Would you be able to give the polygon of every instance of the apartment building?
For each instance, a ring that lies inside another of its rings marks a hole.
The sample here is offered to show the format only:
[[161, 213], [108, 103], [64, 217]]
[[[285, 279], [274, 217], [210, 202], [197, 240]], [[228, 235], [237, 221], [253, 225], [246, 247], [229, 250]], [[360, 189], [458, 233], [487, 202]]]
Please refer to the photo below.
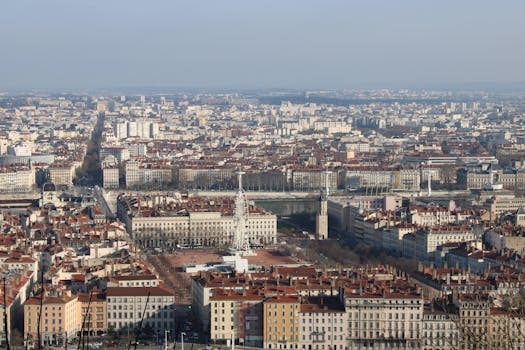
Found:
[[159, 127], [157, 122], [153, 122], [142, 119], [137, 120], [133, 120], [117, 121], [112, 124], [116, 138], [120, 140], [130, 137], [138, 137], [142, 139], [149, 139], [156, 138], [159, 134]]
[[79, 325], [84, 335], [91, 335], [89, 336], [99, 335], [107, 331], [107, 321], [106, 298], [105, 294], [93, 292], [94, 293], [82, 293], [78, 294], [77, 310], [79, 317]]
[[286, 172], [278, 170], [260, 171], [252, 170], [254, 171], [248, 171], [243, 177], [243, 186], [246, 190], [251, 191], [282, 191], [289, 190], [290, 185], [287, 180]]
[[[214, 312], [211, 312], [211, 299], [213, 296], [213, 291], [232, 291], [240, 294], [244, 294], [248, 287], [244, 285], [245, 279], [236, 279], [234, 281], [218, 276], [209, 275], [211, 276], [197, 277], [192, 279], [192, 309], [198, 320], [199, 325], [201, 329], [207, 331], [212, 329], [210, 325], [211, 321], [210, 320]], [[222, 331], [222, 327], [217, 329], [217, 331]], [[217, 303], [215, 306], [220, 307]]]
[[72, 186], [73, 182], [74, 172], [75, 169], [73, 165], [66, 164], [62, 164], [54, 163], [48, 167], [49, 181], [57, 186]]
[[411, 224], [399, 224], [393, 227], [390, 227], [383, 231], [381, 236], [382, 238], [382, 247], [386, 250], [396, 255], [403, 255], [403, 237], [409, 234], [414, 235], [418, 226]]
[[393, 176], [393, 188], [396, 189], [411, 191], [419, 191], [420, 189], [421, 178], [419, 169], [415, 167], [401, 167], [394, 171]]
[[330, 196], [328, 199], [328, 213], [330, 226], [335, 228], [342, 232], [350, 232], [355, 224], [356, 218], [360, 216], [363, 211], [370, 210], [394, 211], [402, 206], [402, 200], [400, 197], [392, 196], [372, 196], [358, 195], [356, 196]]
[[348, 314], [348, 327], [349, 349], [383, 349], [388, 348], [411, 349], [419, 349], [421, 345], [421, 323], [424, 304], [420, 295], [405, 293], [385, 292], [357, 292], [345, 291], [346, 310]]
[[262, 347], [263, 343], [263, 304], [264, 296], [245, 292], [238, 293], [231, 291], [215, 295], [210, 298], [210, 339], [215, 342], [226, 343], [233, 341], [240, 345], [256, 347]]
[[467, 174], [467, 189], [480, 189], [492, 185], [499, 185], [505, 189], [524, 189], [525, 179], [525, 174], [522, 170], [508, 169], [496, 169], [498, 170], [476, 171], [469, 171]]
[[491, 308], [488, 320], [488, 344], [487, 348], [506, 350], [519, 350], [524, 349], [525, 343], [525, 318], [516, 310], [505, 310], [501, 308]]
[[263, 331], [264, 333], [264, 340], [263, 347], [267, 349], [296, 349], [299, 341], [300, 331], [299, 332], [300, 322], [299, 314], [300, 308], [300, 298], [297, 296], [275, 296], [265, 300], [263, 309], [264, 321]]
[[152, 162], [145, 162], [134, 160], [130, 160], [125, 163], [124, 172], [126, 187], [133, 187], [154, 184], [161, 186], [162, 184], [166, 185], [172, 182], [172, 166], [166, 163]]
[[499, 195], [495, 194], [495, 195], [487, 200], [486, 205], [489, 209], [492, 221], [494, 220], [503, 213], [508, 212], [515, 212], [521, 207], [525, 207], [525, 197], [516, 197], [513, 195]]
[[174, 332], [175, 326], [175, 298], [172, 292], [161, 287], [109, 287], [106, 292], [107, 310], [107, 326], [117, 330], [134, 330], [143, 318], [142, 327], [151, 327], [163, 335], [165, 330]]
[[114, 157], [117, 163], [121, 163], [126, 161], [130, 159], [130, 152], [127, 147], [119, 146], [112, 146], [104, 145], [106, 146], [102, 146], [99, 152], [99, 159], [101, 160], [105, 160], [108, 156]]
[[394, 169], [390, 168], [378, 167], [353, 167], [345, 170], [345, 177], [347, 186], [352, 187], [375, 187], [392, 188], [393, 184], [393, 179]]
[[345, 310], [345, 304], [340, 297], [328, 297], [323, 296], [308, 298], [300, 305], [298, 319], [299, 317], [299, 338], [296, 348], [307, 350], [341, 350], [348, 349], [348, 315]]
[[31, 190], [35, 184], [35, 174], [34, 170], [27, 166], [4, 166], [0, 168], [0, 192], [22, 192]]
[[180, 166], [176, 171], [177, 173], [178, 184], [180, 188], [205, 189], [216, 189], [235, 188], [236, 183], [234, 175], [236, 169], [232, 168], [210, 168], [205, 166], [199, 167]]
[[457, 349], [459, 344], [459, 338], [458, 319], [456, 314], [449, 313], [443, 310], [443, 307], [437, 306], [427, 306], [423, 312], [421, 342], [421, 350], [434, 350]]
[[338, 187], [338, 181], [339, 175], [336, 171], [326, 174], [323, 169], [315, 170], [303, 169], [298, 170], [294, 170], [292, 174], [292, 187], [294, 191], [319, 191], [325, 188], [328, 180], [328, 187], [330, 191], [336, 191]]
[[525, 253], [525, 237], [523, 234], [523, 228], [516, 228], [512, 226], [502, 226], [500, 227], [497, 226], [491, 229], [484, 233], [484, 239], [489, 246], [499, 251], [506, 250], [504, 249], [516, 251], [521, 254]]
[[437, 226], [418, 230], [414, 236], [408, 235], [403, 236], [403, 240], [409, 240], [413, 238], [415, 240], [414, 245], [406, 245], [406, 249], [403, 254], [410, 257], [415, 257], [421, 260], [427, 260], [433, 258], [433, 255], [439, 246], [448, 243], [476, 241], [478, 238], [472, 227], [467, 225], [446, 225], [444, 226]]
[[102, 168], [103, 182], [103, 187], [107, 189], [112, 189], [119, 188], [119, 168], [116, 166], [105, 166]]
[[409, 217], [410, 223], [420, 226], [432, 227], [438, 225], [444, 225], [455, 222], [455, 216], [450, 213], [449, 209], [439, 206], [441, 207], [411, 207], [409, 210]]
[[459, 349], [484, 349], [488, 348], [489, 335], [490, 301], [487, 295], [483, 294], [471, 294], [464, 293], [460, 294], [453, 294], [453, 302], [457, 308], [457, 313], [459, 317], [458, 325], [459, 329]]
[[40, 311], [41, 310], [40, 324], [41, 346], [63, 346], [67, 340], [75, 337], [78, 331], [80, 331], [79, 322], [80, 313], [78, 307], [78, 297], [66, 295], [56, 296], [45, 295], [41, 306], [41, 301], [40, 297], [32, 297], [26, 300], [24, 304], [24, 338], [28, 340], [29, 344], [38, 345], [38, 323]]

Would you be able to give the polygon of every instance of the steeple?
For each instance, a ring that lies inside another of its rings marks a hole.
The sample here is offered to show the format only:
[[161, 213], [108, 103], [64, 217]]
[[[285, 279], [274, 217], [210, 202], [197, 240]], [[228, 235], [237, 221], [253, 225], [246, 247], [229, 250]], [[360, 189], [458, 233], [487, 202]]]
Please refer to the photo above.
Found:
[[326, 171], [323, 173], [325, 176], [325, 187], [321, 189], [321, 191], [318, 216], [317, 214], [316, 219], [316, 235], [318, 240], [323, 240], [328, 238], [328, 218], [327, 203], [329, 192], [329, 177], [331, 173], [330, 171]]

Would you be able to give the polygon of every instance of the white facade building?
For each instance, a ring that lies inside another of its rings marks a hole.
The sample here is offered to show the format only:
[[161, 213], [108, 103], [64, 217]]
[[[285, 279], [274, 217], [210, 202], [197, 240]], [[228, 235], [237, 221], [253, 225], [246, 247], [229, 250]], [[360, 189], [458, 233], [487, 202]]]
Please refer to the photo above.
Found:
[[423, 299], [418, 295], [391, 293], [381, 294], [357, 293], [345, 296], [346, 304], [346, 310], [348, 314], [348, 326], [349, 349], [386, 349], [390, 348], [409, 349], [419, 349], [421, 340], [421, 320], [423, 312]]
[[143, 317], [143, 322], [142, 327], [151, 327], [163, 335], [165, 330], [173, 332], [175, 328], [175, 298], [172, 292], [160, 287], [109, 287], [107, 290], [107, 317], [108, 327], [112, 327], [116, 330], [134, 330], [139, 324]]

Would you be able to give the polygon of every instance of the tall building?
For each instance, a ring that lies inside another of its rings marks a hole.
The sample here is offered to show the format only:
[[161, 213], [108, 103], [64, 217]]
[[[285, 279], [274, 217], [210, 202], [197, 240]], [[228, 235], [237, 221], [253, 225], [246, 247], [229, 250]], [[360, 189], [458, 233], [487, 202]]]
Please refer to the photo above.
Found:
[[103, 188], [119, 188], [119, 174], [120, 174], [118, 165], [114, 156], [109, 155], [102, 162], [102, 167], [101, 165], [103, 176]]
[[74, 167], [69, 164], [61, 164], [55, 163], [48, 167], [49, 177], [49, 181], [58, 186], [72, 186], [73, 182], [74, 172]]
[[116, 166], [107, 166], [102, 169], [103, 173], [103, 187], [106, 188], [119, 188], [119, 168]]
[[102, 293], [93, 293], [91, 294], [87, 293], [85, 294], [78, 294], [78, 311], [80, 318], [79, 322], [84, 334], [92, 336], [95, 335], [99, 335], [107, 331], [107, 323], [106, 296]]
[[266, 349], [291, 349], [299, 342], [299, 321], [300, 299], [296, 296], [276, 296], [268, 299], [264, 302], [264, 307], [263, 311], [264, 319], [264, 342], [263, 347]]
[[459, 334], [456, 315], [447, 312], [440, 308], [429, 307], [424, 310], [422, 322], [422, 337], [421, 350], [458, 349]]
[[138, 136], [138, 129], [137, 122], [135, 121], [131, 121], [127, 123], [127, 136], [130, 137], [134, 137]]
[[0, 167], [0, 192], [18, 192], [29, 191], [35, 184], [35, 174], [34, 169], [29, 166], [22, 165], [18, 166], [4, 166]]
[[113, 123], [114, 134], [117, 139], [120, 140], [124, 139], [128, 137], [128, 121], [119, 121]]
[[232, 340], [241, 345], [257, 347], [262, 347], [262, 338], [263, 320], [262, 309], [264, 296], [254, 294], [230, 292], [217, 295], [210, 298], [210, 337], [213, 342], [226, 343]]
[[142, 139], [146, 139], [150, 138], [150, 122], [146, 120], [139, 120], [135, 123], [137, 123], [137, 136]]
[[459, 341], [459, 349], [486, 349], [489, 338], [489, 325], [488, 320], [490, 316], [490, 302], [488, 296], [483, 294], [453, 294], [453, 300], [456, 306], [459, 317], [458, 327], [460, 336]]
[[318, 214], [316, 217], [316, 234], [318, 239], [323, 240], [328, 238], [328, 206], [329, 182], [329, 177], [332, 172], [325, 172], [326, 178], [326, 187], [321, 191], [320, 202], [320, 206]]
[[173, 178], [172, 174], [173, 170], [170, 164], [165, 162], [156, 162], [152, 161], [148, 162], [141, 162], [133, 159], [126, 162], [124, 168], [125, 174], [124, 172], [126, 187], [130, 187], [148, 185], [153, 185], [161, 187], [161, 186], [169, 184]]
[[308, 298], [300, 305], [299, 314], [299, 339], [295, 347], [304, 350], [320, 350], [324, 349], [341, 350], [347, 349], [348, 325], [348, 317], [345, 308], [344, 302], [338, 297], [312, 297]]
[[52, 296], [46, 295], [42, 303], [42, 307], [40, 307], [41, 302], [40, 297], [33, 297], [26, 300], [24, 304], [24, 337], [30, 345], [37, 347], [38, 341], [38, 323], [40, 310], [42, 313], [40, 320], [40, 336], [42, 346], [58, 346], [63, 347], [67, 340], [75, 337], [80, 330], [79, 323], [80, 314], [78, 311], [78, 298], [66, 295], [58, 296]]
[[421, 338], [421, 322], [424, 304], [421, 296], [413, 294], [380, 292], [374, 293], [362, 293], [357, 292], [345, 295], [346, 309], [348, 316], [349, 329], [348, 334], [350, 350], [359, 349], [419, 349]]

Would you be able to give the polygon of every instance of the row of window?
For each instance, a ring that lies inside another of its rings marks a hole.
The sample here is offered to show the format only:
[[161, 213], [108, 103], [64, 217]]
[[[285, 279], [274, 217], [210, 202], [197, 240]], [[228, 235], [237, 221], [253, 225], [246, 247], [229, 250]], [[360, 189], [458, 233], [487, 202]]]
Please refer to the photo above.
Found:
[[[147, 310], [153, 310], [158, 309], [158, 310], [171, 308], [169, 307], [172, 305], [160, 305], [150, 304], [152, 305], [147, 305]], [[123, 304], [125, 305], [113, 305], [109, 307], [108, 306], [108, 311], [111, 310], [128, 310], [128, 304]], [[140, 304], [136, 304], [135, 307], [133, 305], [129, 305], [129, 309], [130, 310], [136, 309], [139, 310], [144, 310], [144, 306]]]
[[[107, 299], [108, 305], [110, 302], [123, 303], [131, 302], [138, 303], [143, 302], [145, 303], [148, 298], [146, 297], [108, 297]], [[149, 299], [148, 303], [174, 303], [174, 298], [172, 297], [158, 297], [150, 296]]]
[[[407, 327], [405, 322], [387, 321], [389, 322], [375, 322], [375, 327], [377, 328], [384, 327], [388, 327], [388, 330], [389, 329], [396, 328], [394, 329], [402, 328], [408, 328], [412, 329], [417, 327], [420, 324], [416, 322], [409, 322]], [[351, 321], [349, 325], [352, 329], [352, 325], [354, 325], [353, 329], [354, 328], [366, 328], [367, 322], [357, 322], [357, 321], [353, 323]], [[370, 321], [369, 320], [368, 324], [370, 328], [374, 328], [374, 322]], [[413, 326], [415, 325], [416, 327]]]
[[[387, 315], [389, 316], [386, 318], [390, 320], [395, 319], [399, 319], [404, 320], [406, 315], [410, 316], [406, 318], [411, 320], [420, 318], [420, 314], [416, 313], [416, 314], [412, 313], [406, 314], [408, 313], [389, 313], [387, 314], [381, 314], [383, 317]], [[364, 319], [362, 320], [371, 319], [381, 319], [379, 313], [363, 313], [359, 314], [360, 313], [354, 313], [354, 318], [357, 319]], [[352, 313], [349, 313], [349, 316], [351, 320], [352, 318]]]
[[[129, 318], [133, 318], [136, 314], [137, 317], [141, 317], [142, 313], [138, 312], [135, 314], [132, 312], [113, 312], [112, 314], [108, 312], [108, 318], [114, 318], [112, 319], [121, 318], [128, 318], [129, 314]], [[146, 318], [154, 317], [155, 318], [166, 318], [174, 317], [174, 313], [169, 312], [167, 311], [163, 311], [165, 312], [154, 313], [146, 312], [145, 315]]]

